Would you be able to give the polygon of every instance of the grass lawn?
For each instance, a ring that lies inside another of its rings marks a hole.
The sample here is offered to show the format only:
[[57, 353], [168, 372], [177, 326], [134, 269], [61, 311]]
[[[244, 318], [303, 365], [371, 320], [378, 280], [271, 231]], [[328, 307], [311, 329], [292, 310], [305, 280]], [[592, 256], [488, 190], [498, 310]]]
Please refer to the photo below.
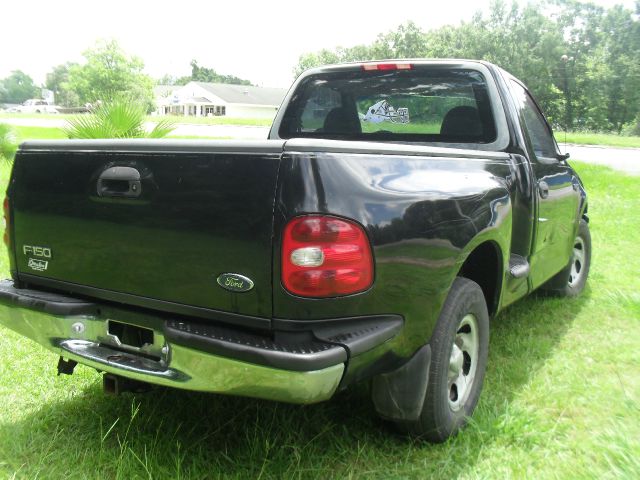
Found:
[[[223, 117], [196, 117], [174, 116], [148, 116], [147, 120], [151, 122], [157, 122], [163, 119], [171, 120], [177, 123], [215, 125], [231, 125], [254, 126], [271, 126], [273, 119], [265, 118], [238, 118], [222, 116]], [[25, 118], [64, 120], [78, 116], [74, 114], [34, 114], [34, 115], [14, 113], [0, 113], [0, 123], [5, 118], [14, 118], [27, 119]]]
[[[443, 445], [432, 445], [399, 436], [375, 416], [365, 385], [340, 394], [330, 402], [309, 406], [295, 406], [264, 401], [162, 389], [148, 394], [105, 397], [99, 373], [80, 365], [73, 376], [55, 376], [56, 356], [0, 326], [0, 478], [381, 478], [640, 478], [640, 258], [637, 254], [640, 237], [640, 187], [636, 179], [604, 168], [574, 162], [591, 194], [590, 213], [594, 250], [592, 271], [586, 291], [580, 298], [568, 300], [532, 296], [509, 308], [493, 320], [489, 364], [484, 391], [470, 427]], [[10, 168], [0, 165], [0, 185], [6, 185]], [[0, 271], [7, 277], [7, 260], [1, 256]]]
[[623, 136], [612, 134], [604, 134], [581, 132], [555, 132], [555, 137], [558, 143], [568, 143], [586, 145], [603, 145], [617, 147], [633, 147], [640, 148], [640, 136]]
[[215, 125], [226, 125], [249, 126], [260, 126], [271, 127], [274, 118], [238, 118], [222, 116], [218, 117], [166, 116], [149, 116], [147, 121], [156, 122], [166, 119], [174, 122], [178, 124], [192, 124]]
[[[62, 129], [54, 127], [42, 127], [20, 126], [13, 126], [14, 131], [15, 130], [18, 142], [21, 142], [26, 140], [43, 139], [67, 139], [67, 138]], [[218, 140], [223, 139], [230, 139], [233, 137], [210, 137], [198, 136], [170, 135], [166, 138], [171, 139], [214, 139]]]
[[21, 142], [26, 140], [43, 139], [67, 139], [67, 137], [61, 128], [53, 127], [43, 127], [21, 126], [11, 126], [15, 132], [18, 142]]

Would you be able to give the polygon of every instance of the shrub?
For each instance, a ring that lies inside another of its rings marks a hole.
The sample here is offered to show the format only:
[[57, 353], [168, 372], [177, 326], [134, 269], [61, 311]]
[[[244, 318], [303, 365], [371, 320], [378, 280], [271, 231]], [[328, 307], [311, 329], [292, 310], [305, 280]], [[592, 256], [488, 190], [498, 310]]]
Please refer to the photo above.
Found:
[[13, 160], [17, 147], [16, 137], [13, 130], [9, 125], [0, 123], [0, 159], [10, 162]]
[[622, 135], [629, 136], [640, 136], [640, 114], [636, 119], [628, 123], [623, 127], [622, 131]]
[[170, 120], [163, 120], [157, 123], [153, 129], [149, 132], [145, 129], [146, 109], [144, 105], [125, 99], [119, 99], [100, 105], [90, 114], [80, 115], [68, 120], [67, 125], [64, 129], [66, 135], [72, 139], [130, 138], [164, 138], [175, 128]]

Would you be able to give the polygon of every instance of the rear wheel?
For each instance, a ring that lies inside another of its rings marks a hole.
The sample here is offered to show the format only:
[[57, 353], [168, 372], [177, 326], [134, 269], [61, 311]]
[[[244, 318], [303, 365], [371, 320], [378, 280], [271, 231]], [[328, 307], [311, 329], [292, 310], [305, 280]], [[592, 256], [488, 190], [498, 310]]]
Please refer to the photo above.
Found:
[[569, 265], [545, 284], [542, 289], [554, 295], [571, 297], [579, 295], [585, 288], [590, 268], [591, 256], [591, 238], [588, 225], [585, 220], [581, 220], [574, 242]]
[[482, 387], [487, 362], [489, 335], [489, 321], [486, 303], [481, 288], [474, 282], [465, 278], [457, 278], [454, 282], [445, 303], [430, 342], [432, 354], [427, 391], [420, 416], [416, 421], [404, 422], [400, 425], [411, 433], [433, 442], [442, 442], [459, 431], [465, 424], [475, 409]]

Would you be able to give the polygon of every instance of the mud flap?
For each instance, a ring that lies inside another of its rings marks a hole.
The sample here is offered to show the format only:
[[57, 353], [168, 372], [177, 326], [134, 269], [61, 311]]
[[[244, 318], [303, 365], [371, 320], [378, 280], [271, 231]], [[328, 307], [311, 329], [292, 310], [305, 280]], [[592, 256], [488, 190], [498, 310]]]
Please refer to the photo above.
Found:
[[428, 382], [431, 356], [431, 347], [427, 344], [419, 349], [409, 361], [395, 371], [374, 377], [372, 385], [372, 399], [378, 414], [387, 419], [405, 421], [414, 421], [418, 419], [421, 413], [425, 399]]

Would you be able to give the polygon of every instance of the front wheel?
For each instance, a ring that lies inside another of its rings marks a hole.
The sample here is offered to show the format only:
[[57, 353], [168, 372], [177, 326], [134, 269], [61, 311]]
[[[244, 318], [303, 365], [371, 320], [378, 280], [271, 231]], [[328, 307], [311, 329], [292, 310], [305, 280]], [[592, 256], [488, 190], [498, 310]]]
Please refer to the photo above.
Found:
[[571, 297], [579, 295], [585, 288], [590, 268], [591, 256], [591, 240], [590, 231], [587, 222], [581, 218], [577, 234], [573, 243], [573, 248], [569, 265], [540, 288], [556, 296]]
[[421, 413], [417, 421], [403, 422], [402, 426], [411, 433], [433, 442], [442, 442], [459, 431], [464, 426], [474, 410], [481, 391], [487, 363], [489, 338], [489, 319], [485, 299], [481, 288], [473, 281], [460, 277], [455, 280], [446, 300], [430, 342], [432, 356], [427, 389]]

